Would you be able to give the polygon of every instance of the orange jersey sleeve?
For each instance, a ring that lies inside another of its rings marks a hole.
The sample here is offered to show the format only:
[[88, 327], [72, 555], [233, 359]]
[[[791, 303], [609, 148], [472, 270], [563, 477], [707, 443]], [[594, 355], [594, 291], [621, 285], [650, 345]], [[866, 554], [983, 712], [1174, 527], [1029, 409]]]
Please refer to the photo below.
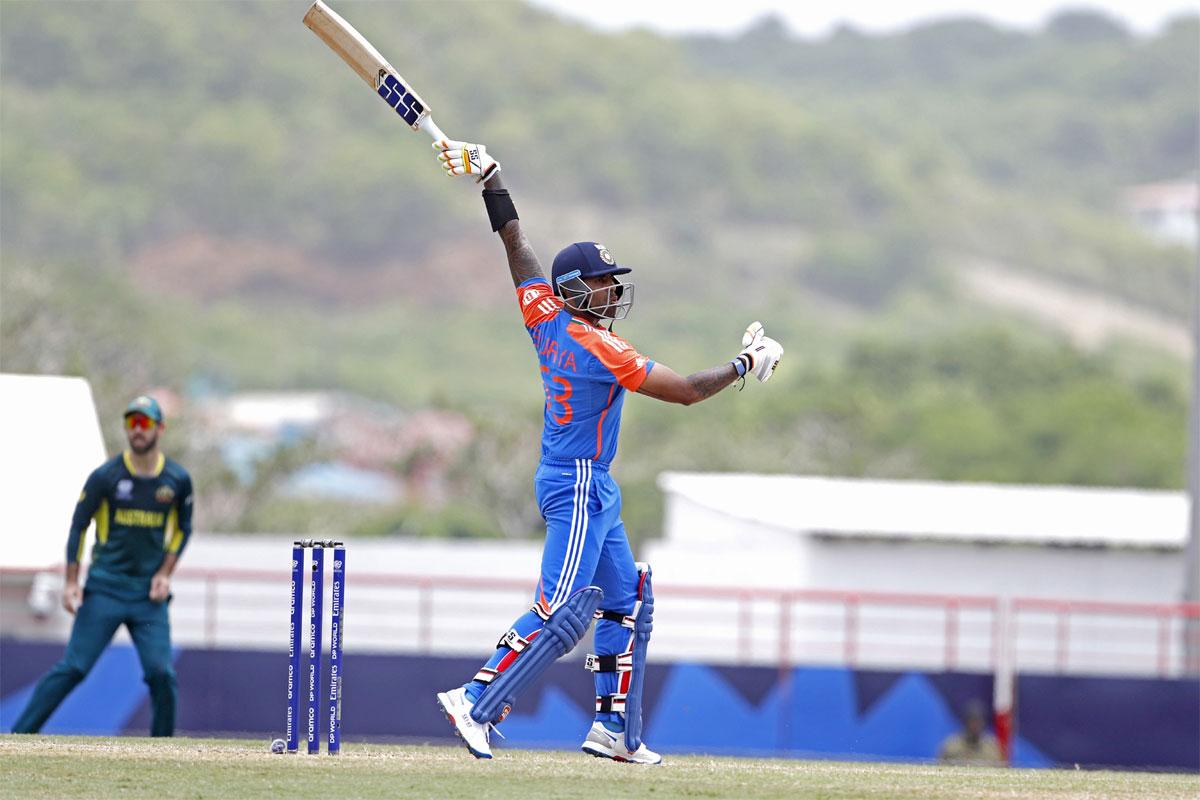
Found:
[[628, 391], [637, 392], [649, 373], [652, 362], [627, 342], [609, 331], [588, 324], [575, 318], [567, 329], [573, 339], [600, 361], [602, 365], [614, 375], [620, 385]]
[[517, 288], [517, 295], [526, 328], [532, 328], [555, 317], [563, 307], [563, 301], [554, 294], [549, 284], [543, 280], [536, 279]]

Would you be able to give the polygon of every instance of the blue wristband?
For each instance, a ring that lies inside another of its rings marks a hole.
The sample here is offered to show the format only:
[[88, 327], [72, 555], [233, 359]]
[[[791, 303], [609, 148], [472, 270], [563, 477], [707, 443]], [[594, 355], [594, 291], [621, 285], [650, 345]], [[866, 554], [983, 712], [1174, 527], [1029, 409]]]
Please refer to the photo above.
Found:
[[747, 365], [743, 359], [740, 356], [730, 362], [735, 368], [739, 377], [744, 377], [747, 370]]

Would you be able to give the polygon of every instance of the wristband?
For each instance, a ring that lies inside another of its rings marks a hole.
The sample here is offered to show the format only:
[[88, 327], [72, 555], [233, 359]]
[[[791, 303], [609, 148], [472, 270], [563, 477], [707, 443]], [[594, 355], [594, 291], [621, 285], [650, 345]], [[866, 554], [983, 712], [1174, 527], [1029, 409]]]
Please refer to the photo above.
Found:
[[482, 195], [491, 225], [494, 232], [499, 232], [507, 222], [519, 219], [517, 212], [508, 191], [504, 189], [497, 190], [489, 189], [484, 189]]
[[749, 367], [749, 359], [745, 354], [740, 354], [739, 356], [730, 362], [735, 368], [739, 377], [744, 377]]

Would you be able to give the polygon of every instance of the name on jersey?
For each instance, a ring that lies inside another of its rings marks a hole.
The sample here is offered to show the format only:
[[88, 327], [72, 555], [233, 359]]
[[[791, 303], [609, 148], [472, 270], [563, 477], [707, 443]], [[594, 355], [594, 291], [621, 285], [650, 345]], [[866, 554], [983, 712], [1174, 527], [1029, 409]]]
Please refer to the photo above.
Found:
[[163, 527], [165, 520], [164, 512], [127, 508], [117, 508], [114, 513], [114, 524], [130, 527], [142, 527], [159, 528]]
[[539, 356], [547, 365], [559, 369], [574, 372], [578, 371], [574, 354], [570, 349], [560, 349], [557, 341], [554, 337], [545, 335], [545, 333], [539, 330], [534, 332], [535, 342]]

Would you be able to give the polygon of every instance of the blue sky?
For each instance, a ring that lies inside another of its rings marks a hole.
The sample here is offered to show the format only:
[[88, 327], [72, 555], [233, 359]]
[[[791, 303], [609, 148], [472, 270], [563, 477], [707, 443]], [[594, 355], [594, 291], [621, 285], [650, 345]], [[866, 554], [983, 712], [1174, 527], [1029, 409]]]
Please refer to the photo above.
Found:
[[674, 0], [532, 0], [535, 4], [604, 29], [614, 30], [635, 26], [644, 26], [666, 33], [702, 31], [736, 33], [764, 14], [776, 13], [783, 17], [794, 32], [808, 36], [819, 36], [844, 21], [871, 32], [893, 31], [938, 17], [970, 15], [985, 17], [995, 22], [1020, 27], [1035, 27], [1057, 11], [1067, 8], [1089, 8], [1102, 10], [1122, 19], [1131, 27], [1141, 32], [1154, 32], [1166, 18], [1180, 12], [1200, 10], [1200, 3], [1179, 0], [1106, 0], [1085, 3], [1055, 2], [1048, 0], [1008, 0], [1004, 3], [943, 0], [909, 0], [902, 2], [883, 0], [841, 0], [837, 3], [746, 0], [703, 3]]

